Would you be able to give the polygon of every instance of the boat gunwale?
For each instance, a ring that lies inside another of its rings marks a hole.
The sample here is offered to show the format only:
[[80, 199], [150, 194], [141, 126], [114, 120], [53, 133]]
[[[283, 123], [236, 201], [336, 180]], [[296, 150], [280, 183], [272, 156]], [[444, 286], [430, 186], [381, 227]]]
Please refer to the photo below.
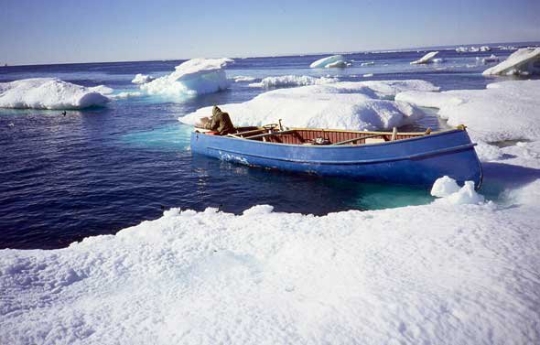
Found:
[[[376, 143], [347, 145], [338, 145], [334, 143], [325, 145], [312, 145], [284, 143], [266, 141], [262, 141], [244, 138], [236, 135], [233, 133], [229, 135], [211, 135], [212, 138], [227, 139], [238, 140], [255, 143], [262, 145], [272, 145], [283, 146], [302, 147], [308, 149], [343, 149], [362, 148], [385, 145], [400, 144], [413, 141], [424, 140], [431, 137], [447, 135], [462, 131], [466, 132], [466, 129], [455, 128], [446, 130], [434, 132], [427, 134], [416, 132], [400, 132], [399, 135], [416, 135], [413, 137]], [[392, 132], [359, 131], [349, 130], [333, 130], [323, 129], [301, 128], [291, 128], [286, 131], [288, 133], [295, 130], [304, 130], [316, 132], [319, 131], [352, 133], [356, 133], [370, 135], [374, 134], [383, 136], [386, 135], [392, 135]], [[203, 132], [200, 132], [196, 129], [192, 134], [198, 134], [207, 135]], [[275, 135], [279, 135], [280, 131], [276, 131]], [[476, 146], [476, 143], [471, 143], [472, 146]]]

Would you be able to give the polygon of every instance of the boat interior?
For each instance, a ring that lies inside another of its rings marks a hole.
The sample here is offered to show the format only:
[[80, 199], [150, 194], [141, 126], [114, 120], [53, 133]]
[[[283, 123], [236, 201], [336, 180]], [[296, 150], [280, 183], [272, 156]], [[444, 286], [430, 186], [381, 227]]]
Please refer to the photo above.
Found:
[[236, 132], [227, 136], [251, 140], [276, 143], [303, 145], [355, 145], [374, 144], [406, 139], [432, 134], [429, 128], [424, 132], [400, 132], [395, 128], [390, 132], [357, 131], [337, 130], [316, 129], [304, 128], [289, 128], [283, 129], [277, 124], [272, 124], [259, 127], [240, 127], [236, 128]]

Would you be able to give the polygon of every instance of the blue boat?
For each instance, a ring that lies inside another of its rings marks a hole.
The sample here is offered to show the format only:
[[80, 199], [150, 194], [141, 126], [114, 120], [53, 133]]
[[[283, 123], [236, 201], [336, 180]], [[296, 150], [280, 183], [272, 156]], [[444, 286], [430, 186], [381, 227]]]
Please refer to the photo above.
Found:
[[350, 178], [360, 181], [378, 182], [409, 185], [430, 186], [439, 178], [446, 175], [462, 184], [466, 181], [474, 181], [476, 189], [480, 187], [482, 180], [482, 168], [472, 142], [464, 126], [449, 130], [437, 132], [428, 131], [421, 133], [399, 132], [394, 128], [394, 132], [378, 132], [298, 128], [283, 129], [279, 123], [258, 127], [239, 127], [234, 134], [218, 135], [196, 127], [191, 136], [191, 149], [193, 153], [217, 158], [226, 161], [257, 167], [324, 176], [334, 176]]

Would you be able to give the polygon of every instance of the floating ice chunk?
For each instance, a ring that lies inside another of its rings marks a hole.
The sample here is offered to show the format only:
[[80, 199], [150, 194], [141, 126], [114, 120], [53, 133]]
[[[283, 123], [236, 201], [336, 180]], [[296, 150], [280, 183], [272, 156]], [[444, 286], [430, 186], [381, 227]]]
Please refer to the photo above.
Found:
[[491, 56], [482, 58], [478, 57], [476, 57], [476, 60], [481, 62], [483, 64], [487, 64], [492, 63], [499, 62], [499, 58], [493, 54]]
[[428, 92], [408, 91], [397, 95], [396, 99], [414, 104], [418, 106], [439, 108], [438, 115], [444, 119], [448, 119], [448, 123], [453, 126], [465, 124], [474, 140], [481, 140], [488, 143], [509, 140], [518, 140], [522, 139], [535, 140], [540, 139], [540, 96], [540, 80], [518, 80], [489, 84], [485, 90], [456, 90], [440, 92]]
[[519, 75], [540, 74], [540, 47], [536, 48], [523, 48], [518, 50], [509, 56], [506, 60], [495, 66], [487, 69], [481, 74], [486, 75]]
[[317, 78], [309, 76], [299, 76], [290, 75], [286, 76], [268, 77], [263, 79], [260, 83], [253, 83], [248, 86], [255, 87], [272, 88], [287, 87], [291, 87], [313, 85], [318, 85], [338, 82], [338, 78], [333, 78], [323, 77]]
[[256, 80], [256, 78], [255, 77], [245, 76], [237, 76], [232, 79], [236, 82], [252, 82]]
[[436, 197], [443, 198], [442, 201], [455, 205], [472, 204], [479, 204], [484, 202], [484, 197], [476, 192], [474, 186], [474, 182], [470, 181], [466, 181], [463, 187], [460, 188], [457, 184], [455, 180], [445, 175], [444, 177], [437, 179], [432, 187], [431, 194]]
[[434, 51], [426, 54], [421, 58], [417, 60], [410, 62], [410, 64], [425, 64], [433, 62], [432, 60], [438, 53], [438, 51]]
[[431, 195], [440, 198], [448, 196], [459, 191], [460, 189], [459, 185], [457, 184], [455, 180], [447, 176], [443, 176], [435, 181], [431, 190]]
[[0, 107], [7, 108], [59, 109], [83, 109], [83, 108], [104, 106], [110, 100], [105, 94], [112, 92], [112, 89], [102, 86], [90, 88], [66, 82], [56, 78], [33, 78], [13, 81], [12, 82], [0, 83]]
[[367, 66], [371, 66], [375, 64], [375, 62], [373, 61], [369, 61], [367, 62], [362, 62], [360, 65], [363, 67]]
[[159, 94], [171, 96], [193, 96], [221, 91], [226, 89], [230, 86], [230, 82], [227, 78], [224, 69], [228, 64], [234, 61], [228, 58], [216, 59], [201, 59], [189, 60], [177, 66], [175, 72], [156, 79], [139, 87], [150, 94]]
[[132, 83], [137, 84], [145, 84], [155, 79], [153, 77], [148, 75], [144, 75], [139, 73], [140, 74], [136, 74], [136, 75], [132, 81]]
[[341, 55], [334, 55], [328, 57], [322, 58], [318, 60], [317, 60], [310, 65], [310, 68], [326, 68], [337, 67], [342, 68], [347, 66], [348, 65], [343, 56]]
[[[220, 106], [229, 113], [233, 122], [236, 126], [261, 125], [268, 123], [275, 123], [281, 118], [285, 126], [298, 127], [351, 129], [369, 130], [388, 129], [410, 123], [424, 116], [423, 111], [406, 102], [391, 100], [395, 94], [404, 90], [433, 90], [438, 89], [426, 81], [410, 80], [408, 81], [381, 81], [343, 82], [321, 85], [315, 85], [269, 91], [261, 94], [248, 102], [224, 105]], [[201, 117], [208, 116], [211, 112], [210, 107], [205, 107], [178, 119], [182, 122], [192, 125], [200, 121]]]

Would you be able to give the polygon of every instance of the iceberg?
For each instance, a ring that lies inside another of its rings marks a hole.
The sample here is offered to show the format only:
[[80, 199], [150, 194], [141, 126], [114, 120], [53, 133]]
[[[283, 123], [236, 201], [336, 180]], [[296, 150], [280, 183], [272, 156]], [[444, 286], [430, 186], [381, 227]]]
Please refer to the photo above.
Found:
[[141, 85], [140, 88], [149, 94], [154, 95], [179, 96], [193, 96], [217, 92], [227, 89], [231, 83], [227, 78], [224, 69], [228, 64], [235, 62], [231, 59], [226, 58], [216, 59], [207, 59], [199, 58], [186, 61], [175, 68], [174, 72], [170, 74]]
[[535, 48], [522, 48], [513, 53], [504, 61], [493, 67], [487, 69], [481, 74], [486, 75], [523, 75], [540, 74], [540, 47]]
[[[305, 86], [289, 89], [281, 89], [269, 91], [261, 94], [248, 102], [222, 105], [220, 107], [229, 113], [235, 126], [262, 125], [269, 123], [276, 123], [280, 118], [285, 126], [298, 127], [328, 128], [369, 130], [388, 129], [410, 123], [424, 116], [423, 111], [407, 102], [391, 100], [397, 93], [407, 90], [428, 90], [433, 91], [439, 89], [428, 82], [416, 80], [406, 81], [381, 81], [341, 82], [326, 84]], [[179, 118], [181, 122], [192, 125], [200, 121], [200, 118], [211, 115], [211, 108], [205, 107]]]
[[343, 68], [349, 66], [349, 65], [342, 55], [332, 55], [334, 56], [325, 57], [315, 61], [311, 63], [310, 68]]
[[29, 109], [80, 109], [105, 106], [110, 100], [105, 94], [112, 93], [112, 89], [104, 86], [90, 87], [86, 87], [67, 82], [56, 78], [32, 78], [30, 79], [23, 79], [10, 82], [0, 83], [0, 108]]
[[438, 53], [438, 51], [434, 51], [426, 54], [421, 58], [417, 60], [410, 62], [410, 64], [425, 64], [433, 62], [432, 60]]

